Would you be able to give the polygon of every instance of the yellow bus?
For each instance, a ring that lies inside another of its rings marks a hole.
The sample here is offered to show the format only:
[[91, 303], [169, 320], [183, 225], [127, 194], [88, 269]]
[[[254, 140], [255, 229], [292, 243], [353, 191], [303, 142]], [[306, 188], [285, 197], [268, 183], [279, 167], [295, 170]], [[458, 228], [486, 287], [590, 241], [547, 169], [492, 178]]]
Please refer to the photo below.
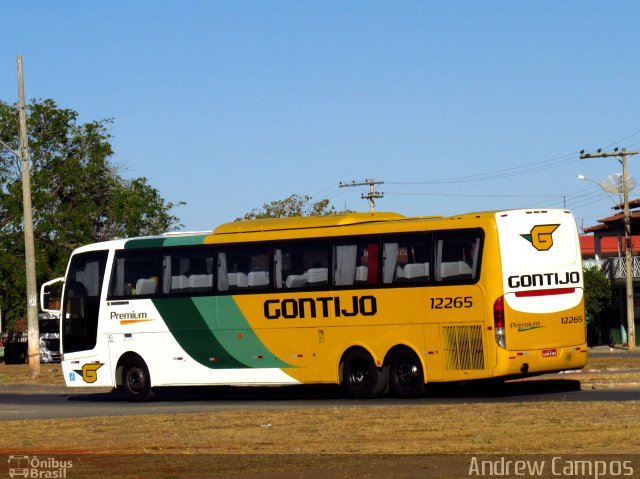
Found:
[[42, 299], [53, 282], [63, 280], [61, 315], [62, 370], [68, 387], [121, 387], [130, 401], [148, 400], [156, 387], [188, 385], [257, 385], [340, 384], [349, 397], [365, 398], [388, 394], [399, 397], [421, 396], [426, 383], [491, 378], [508, 378], [584, 367], [587, 355], [582, 270], [577, 228], [571, 212], [563, 209], [531, 210], [522, 209], [444, 217], [407, 217], [394, 213], [355, 213], [325, 216], [230, 222], [206, 233], [170, 233], [159, 236], [116, 240], [81, 247], [72, 253], [66, 275], [42, 286]]

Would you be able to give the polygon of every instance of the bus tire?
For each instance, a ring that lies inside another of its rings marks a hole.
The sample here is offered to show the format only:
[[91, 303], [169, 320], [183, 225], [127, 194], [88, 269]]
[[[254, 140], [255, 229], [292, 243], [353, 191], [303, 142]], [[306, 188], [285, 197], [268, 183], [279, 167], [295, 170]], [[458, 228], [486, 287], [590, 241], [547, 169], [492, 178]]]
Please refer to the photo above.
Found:
[[153, 397], [153, 391], [151, 387], [150, 375], [146, 364], [139, 356], [131, 356], [125, 361], [122, 373], [122, 385], [125, 395], [126, 400], [132, 402], [141, 402], [149, 400]]
[[341, 384], [347, 395], [354, 399], [375, 397], [381, 395], [386, 386], [386, 379], [385, 370], [377, 368], [372, 358], [366, 351], [359, 349], [354, 349], [347, 353], [341, 364]]
[[393, 352], [388, 364], [389, 376], [389, 383], [391, 394], [396, 397], [405, 398], [414, 398], [423, 394], [425, 389], [425, 384], [423, 368], [419, 358], [411, 351], [401, 347]]

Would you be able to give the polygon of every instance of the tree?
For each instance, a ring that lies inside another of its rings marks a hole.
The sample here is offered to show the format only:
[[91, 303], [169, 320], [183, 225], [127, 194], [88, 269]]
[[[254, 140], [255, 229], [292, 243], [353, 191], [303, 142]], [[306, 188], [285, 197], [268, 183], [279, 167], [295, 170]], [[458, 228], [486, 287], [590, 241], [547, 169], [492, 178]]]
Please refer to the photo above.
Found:
[[311, 204], [312, 197], [308, 195], [293, 194], [286, 198], [281, 200], [276, 200], [263, 205], [262, 209], [254, 209], [237, 220], [247, 220], [303, 216], [321, 216], [351, 212], [348, 210], [338, 212], [335, 207], [330, 205], [330, 201], [327, 198]]
[[[152, 234], [173, 230], [180, 226], [179, 220], [169, 212], [176, 204], [165, 201], [144, 177], [128, 179], [121, 176], [118, 168], [111, 161], [114, 152], [110, 143], [109, 127], [114, 120], [108, 119], [80, 124], [75, 110], [59, 108], [53, 100], [33, 100], [28, 106], [28, 128], [35, 243], [38, 283], [63, 274], [71, 251], [79, 245], [121, 237]], [[22, 238], [22, 201], [20, 163], [10, 152], [0, 149], [0, 304], [5, 322], [10, 323], [23, 315], [25, 310], [24, 249]], [[17, 106], [0, 101], [0, 139], [14, 150], [18, 150], [18, 121]]]
[[602, 270], [596, 266], [592, 266], [584, 269], [585, 310], [589, 319], [592, 320], [598, 316], [605, 308], [611, 304], [612, 296], [610, 281]]

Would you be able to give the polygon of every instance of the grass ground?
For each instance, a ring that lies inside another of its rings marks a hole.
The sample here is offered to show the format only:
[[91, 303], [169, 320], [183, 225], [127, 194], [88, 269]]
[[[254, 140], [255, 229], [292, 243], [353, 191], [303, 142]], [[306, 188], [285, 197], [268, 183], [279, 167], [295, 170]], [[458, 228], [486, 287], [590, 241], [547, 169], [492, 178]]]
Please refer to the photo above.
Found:
[[[160, 471], [167, 477], [248, 477], [258, 470], [264, 477], [411, 477], [425, 467], [422, 454], [640, 454], [640, 402], [570, 402], [559, 393], [557, 401], [528, 403], [522, 402], [470, 402], [462, 398], [455, 404], [437, 404], [426, 399], [421, 405], [344, 407], [259, 410], [233, 410], [195, 414], [4, 421], [0, 438], [0, 455], [45, 455], [60, 454], [94, 466], [88, 468], [86, 478], [107, 465], [114, 477], [149, 477]], [[582, 388], [619, 386], [636, 387], [640, 384], [640, 358], [591, 356], [585, 371], [565, 374], [561, 378], [581, 380]], [[0, 383], [29, 383], [26, 366], [1, 366]], [[42, 365], [41, 384], [62, 384], [58, 365]], [[173, 470], [171, 465], [186, 459], [189, 465]], [[73, 477], [84, 477], [78, 467]], [[454, 477], [452, 468], [448, 473], [439, 477]], [[130, 466], [132, 456], [136, 467]]]

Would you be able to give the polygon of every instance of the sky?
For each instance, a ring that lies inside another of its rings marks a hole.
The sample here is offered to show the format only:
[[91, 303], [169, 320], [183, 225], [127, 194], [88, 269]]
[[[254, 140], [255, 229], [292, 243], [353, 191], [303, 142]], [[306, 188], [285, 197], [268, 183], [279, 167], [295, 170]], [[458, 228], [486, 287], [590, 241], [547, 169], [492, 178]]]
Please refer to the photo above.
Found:
[[[23, 55], [26, 100], [53, 98], [60, 107], [77, 110], [81, 123], [113, 117], [110, 127], [115, 162], [127, 178], [145, 176], [167, 201], [187, 203], [172, 210], [187, 230], [210, 230], [267, 203], [296, 194], [310, 195], [315, 202], [327, 197], [338, 210], [368, 211], [367, 187], [339, 187], [340, 183], [380, 181], [376, 211], [393, 211], [407, 215], [453, 215], [467, 212], [516, 208], [570, 208], [584, 228], [611, 214], [619, 195], [605, 193], [597, 182], [622, 170], [616, 158], [579, 159], [579, 150], [640, 149], [640, 1], [543, 0], [301, 1], [119, 1], [99, 2], [3, 1], [0, 37], [0, 101], [17, 102], [16, 55]], [[629, 174], [640, 182], [640, 155], [629, 157]], [[640, 197], [640, 188], [631, 197]]]

